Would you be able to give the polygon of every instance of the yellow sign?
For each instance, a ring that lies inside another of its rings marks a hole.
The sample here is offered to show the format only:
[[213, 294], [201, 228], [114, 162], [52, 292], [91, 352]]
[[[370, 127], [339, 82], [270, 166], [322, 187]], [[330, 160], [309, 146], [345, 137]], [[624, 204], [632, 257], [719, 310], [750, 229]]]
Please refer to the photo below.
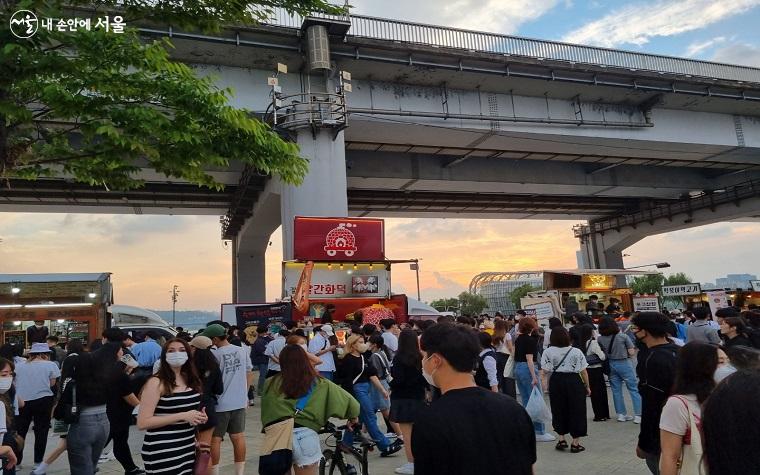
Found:
[[598, 274], [586, 274], [582, 276], [582, 281], [583, 289], [587, 291], [608, 290], [614, 287], [615, 281], [615, 277], [610, 275]]

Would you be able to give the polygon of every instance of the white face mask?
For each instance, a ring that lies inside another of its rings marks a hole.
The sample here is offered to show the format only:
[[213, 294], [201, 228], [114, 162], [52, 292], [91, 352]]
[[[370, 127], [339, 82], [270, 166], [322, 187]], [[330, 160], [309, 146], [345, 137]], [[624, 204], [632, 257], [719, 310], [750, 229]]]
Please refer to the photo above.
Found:
[[423, 376], [429, 385], [430, 385], [437, 388], [438, 387], [435, 382], [434, 383], [433, 376], [434, 374], [437, 369], [432, 372], [434, 373], [427, 373], [427, 372], [424, 368], [424, 363], [432, 357], [432, 355], [429, 356], [423, 360], [422, 371]]
[[718, 366], [714, 374], [714, 379], [717, 385], [724, 379], [737, 371], [735, 367], [734, 367], [729, 363], [719, 365]]
[[0, 377], [0, 394], [4, 394], [11, 388], [13, 381], [13, 377]]
[[365, 353], [368, 349], [368, 347], [367, 343], [362, 343], [355, 345], [356, 350], [361, 353]]
[[188, 356], [186, 352], [174, 352], [166, 354], [166, 362], [172, 367], [180, 367], [184, 365], [188, 360]]

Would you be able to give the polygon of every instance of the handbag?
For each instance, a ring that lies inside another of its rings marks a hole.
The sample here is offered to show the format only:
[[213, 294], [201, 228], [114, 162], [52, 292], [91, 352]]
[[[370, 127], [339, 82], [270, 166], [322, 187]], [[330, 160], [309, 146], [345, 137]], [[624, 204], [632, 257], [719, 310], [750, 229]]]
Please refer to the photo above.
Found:
[[514, 355], [509, 355], [509, 357], [505, 365], [503, 373], [503, 377], [507, 378], [511, 378], [514, 379], [515, 359]]
[[593, 339], [589, 341], [586, 350], [586, 355], [585, 355], [588, 366], [604, 364], [603, 363], [604, 359], [603, 361], [597, 354], [594, 353], [588, 354], [589, 349], [592, 341], [594, 341]]
[[264, 428], [265, 435], [260, 454], [258, 471], [259, 475], [284, 475], [290, 473], [293, 463], [292, 454], [292, 437], [295, 424], [295, 416], [304, 410], [313, 392], [315, 384], [312, 384], [307, 394], [298, 399], [296, 403], [294, 415], [285, 419], [269, 425]]
[[611, 339], [608, 350], [606, 351], [607, 357], [602, 363], [602, 370], [604, 374], [609, 376], [611, 372], [611, 365], [610, 365], [612, 350], [613, 347], [618, 334], [614, 334]]
[[53, 412], [53, 417], [67, 424], [73, 424], [78, 423], [80, 414], [76, 395], [76, 381], [72, 378], [67, 378], [64, 382], [59, 400]]

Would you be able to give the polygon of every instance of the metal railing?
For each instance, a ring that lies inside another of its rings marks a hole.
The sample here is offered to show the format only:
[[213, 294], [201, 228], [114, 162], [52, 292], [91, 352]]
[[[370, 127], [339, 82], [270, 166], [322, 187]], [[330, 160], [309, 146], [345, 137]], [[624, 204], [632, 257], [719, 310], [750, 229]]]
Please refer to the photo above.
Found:
[[268, 115], [265, 119], [271, 121], [275, 127], [288, 130], [295, 130], [306, 127], [336, 128], [341, 129], [347, 126], [347, 114], [344, 94], [320, 93], [303, 93], [290, 95], [273, 95], [272, 115]]
[[716, 206], [731, 204], [738, 205], [743, 200], [760, 196], [760, 180], [750, 180], [718, 192], [704, 193], [674, 203], [657, 206], [622, 216], [592, 221], [587, 225], [576, 225], [573, 229], [575, 237], [582, 239], [594, 234], [612, 230], [618, 231], [623, 227], [628, 226], [635, 227], [639, 224], [648, 222], [652, 223], [659, 219], [672, 219], [674, 215], [686, 214], [690, 216], [693, 212], [705, 209], [714, 210]]
[[[760, 83], [760, 68], [711, 62], [660, 55], [534, 39], [454, 28], [357, 15], [334, 17], [315, 15], [324, 18], [332, 18], [342, 21], [350, 19], [351, 25], [348, 36], [471, 51], [509, 55], [627, 69], [707, 78]], [[301, 28], [302, 17], [281, 10], [276, 12], [267, 24], [289, 28]]]

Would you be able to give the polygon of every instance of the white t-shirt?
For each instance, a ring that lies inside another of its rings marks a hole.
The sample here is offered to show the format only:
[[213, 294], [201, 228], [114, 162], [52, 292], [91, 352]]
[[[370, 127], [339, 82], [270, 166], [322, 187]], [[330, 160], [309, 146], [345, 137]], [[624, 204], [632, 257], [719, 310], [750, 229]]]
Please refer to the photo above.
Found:
[[549, 346], [543, 353], [541, 359], [541, 367], [544, 371], [570, 373], [578, 373], [587, 368], [588, 364], [585, 356], [582, 351], [574, 347], [557, 347]]
[[509, 348], [507, 344], [508, 342], [512, 342], [512, 338], [510, 334], [506, 333], [504, 338], [501, 344], [495, 349], [497, 353], [509, 354]]
[[253, 367], [250, 359], [243, 348], [232, 344], [228, 344], [220, 348], [211, 349], [219, 363], [223, 381], [224, 391], [218, 398], [216, 409], [217, 412], [222, 412], [240, 409], [247, 407], [248, 397], [247, 372], [252, 371]]
[[50, 380], [61, 376], [60, 370], [54, 362], [42, 360], [34, 360], [20, 364], [15, 368], [16, 376], [15, 385], [19, 398], [24, 401], [30, 401], [53, 395], [50, 385]]
[[696, 419], [697, 424], [701, 419], [701, 408], [694, 393], [687, 395], [679, 395], [669, 397], [663, 409], [661, 415], [659, 428], [674, 434], [682, 436], [686, 434], [690, 427], [689, 416], [688, 410], [691, 410], [692, 414]]
[[7, 432], [6, 409], [4, 404], [1, 400], [0, 403], [0, 439]]
[[[308, 352], [316, 355], [319, 352], [330, 346], [329, 341], [319, 333], [309, 342], [308, 348]], [[331, 351], [318, 356], [322, 360], [322, 364], [316, 366], [316, 370], [322, 372], [332, 372], [336, 371], [336, 367], [333, 354]]]
[[268, 370], [281, 371], [281, 366], [272, 359], [272, 356], [279, 357], [279, 355], [282, 350], [286, 345], [286, 340], [283, 336], [278, 335], [275, 339], [268, 343], [265, 349], [265, 355], [269, 357]]

